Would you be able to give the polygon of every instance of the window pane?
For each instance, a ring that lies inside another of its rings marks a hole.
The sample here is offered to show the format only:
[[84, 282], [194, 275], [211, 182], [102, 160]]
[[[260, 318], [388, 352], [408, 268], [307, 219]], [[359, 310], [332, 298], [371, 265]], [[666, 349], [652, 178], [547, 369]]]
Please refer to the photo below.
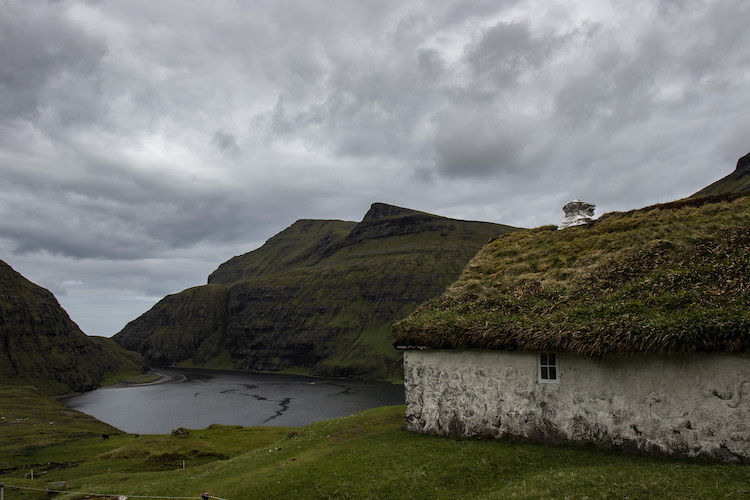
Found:
[[542, 366], [541, 369], [541, 378], [545, 380], [550, 378], [549, 377], [548, 369], [546, 366]]
[[548, 355], [543, 353], [541, 354], [540, 355], [540, 364], [543, 365], [548, 365], [547, 356]]
[[548, 362], [547, 364], [551, 365], [555, 365], [555, 354], [549, 354], [548, 357]]
[[549, 368], [549, 379], [552, 380], [556, 380], [557, 376], [556, 375], [556, 368], [553, 366]]

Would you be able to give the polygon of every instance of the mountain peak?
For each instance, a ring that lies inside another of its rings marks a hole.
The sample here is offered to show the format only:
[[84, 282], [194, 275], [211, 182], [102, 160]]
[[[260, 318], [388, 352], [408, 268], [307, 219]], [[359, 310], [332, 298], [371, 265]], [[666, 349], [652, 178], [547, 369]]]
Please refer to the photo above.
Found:
[[388, 217], [407, 215], [412, 215], [418, 213], [417, 211], [410, 209], [400, 207], [378, 202], [372, 204], [369, 210], [364, 217], [362, 222]]

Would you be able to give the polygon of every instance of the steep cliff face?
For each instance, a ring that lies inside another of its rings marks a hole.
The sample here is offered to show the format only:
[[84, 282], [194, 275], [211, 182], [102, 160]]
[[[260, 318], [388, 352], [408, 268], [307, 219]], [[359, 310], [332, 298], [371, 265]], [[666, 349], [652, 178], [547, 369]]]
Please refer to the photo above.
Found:
[[225, 339], [226, 323], [227, 288], [220, 285], [208, 285], [188, 289], [178, 294], [169, 295], [160, 301], [144, 314], [129, 323], [116, 338], [117, 343], [127, 349], [141, 353], [151, 363], [161, 365], [171, 365], [192, 357], [196, 363], [204, 363], [219, 355]]
[[86, 336], [69, 317], [49, 291], [30, 282], [4, 262], [0, 261], [0, 383], [24, 383], [37, 386], [50, 393], [88, 390], [97, 387], [107, 372], [139, 372], [146, 368], [140, 355], [126, 351], [108, 339]]
[[[141, 353], [152, 363], [206, 364], [212, 356], [230, 359], [233, 368], [258, 371], [300, 370], [315, 374], [381, 379], [399, 374], [401, 363], [400, 354], [393, 349], [390, 328], [393, 321], [407, 316], [417, 304], [440, 293], [457, 278], [468, 261], [490, 238], [515, 229], [504, 225], [450, 219], [399, 207], [375, 203], [360, 223], [339, 221], [301, 220], [272, 238], [258, 250], [228, 260], [209, 276], [209, 285], [193, 288], [166, 298], [114, 337], [117, 342]], [[223, 314], [220, 320], [221, 300], [206, 300], [221, 294], [206, 292], [211, 288], [226, 291]]]

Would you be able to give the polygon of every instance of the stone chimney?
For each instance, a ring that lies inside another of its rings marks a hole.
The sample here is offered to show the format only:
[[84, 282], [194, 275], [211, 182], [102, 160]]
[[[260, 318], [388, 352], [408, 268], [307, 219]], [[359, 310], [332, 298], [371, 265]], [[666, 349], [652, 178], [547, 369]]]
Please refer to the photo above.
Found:
[[596, 205], [576, 199], [567, 203], [562, 207], [565, 214], [558, 227], [559, 230], [573, 226], [583, 225], [593, 220], [594, 212]]

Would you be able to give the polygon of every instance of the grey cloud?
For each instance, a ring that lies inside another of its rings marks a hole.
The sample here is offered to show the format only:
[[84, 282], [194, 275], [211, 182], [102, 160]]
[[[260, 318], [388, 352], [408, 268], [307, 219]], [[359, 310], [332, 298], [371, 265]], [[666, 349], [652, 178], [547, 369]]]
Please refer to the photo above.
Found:
[[214, 135], [210, 143], [220, 151], [230, 156], [236, 157], [240, 155], [241, 150], [236, 137], [234, 134], [219, 130]]
[[435, 182], [435, 174], [434, 169], [428, 166], [420, 165], [412, 168], [413, 179], [422, 184], [431, 184]]
[[317, 124], [322, 120], [314, 118], [316, 113], [309, 111], [305, 113], [298, 113], [296, 117], [291, 117], [284, 104], [284, 96], [278, 97], [278, 99], [272, 111], [267, 114], [269, 124], [268, 125], [269, 131], [273, 136], [278, 135], [289, 135], [297, 132], [312, 122]]
[[555, 97], [556, 113], [563, 121], [565, 125], [570, 126], [594, 128], [603, 125], [609, 128], [626, 121], [644, 119], [651, 111], [653, 77], [628, 56], [615, 47], [612, 50], [601, 54], [591, 71], [586, 74], [571, 76]]
[[444, 76], [445, 70], [445, 64], [438, 50], [433, 49], [423, 48], [418, 50], [417, 55], [417, 69], [422, 78], [422, 82], [427, 85], [429, 85], [439, 80]]
[[747, 21], [750, 17], [750, 5], [746, 2], [708, 2], [705, 16], [685, 23], [684, 30], [681, 34], [682, 39], [673, 41], [684, 49], [680, 55], [684, 60], [685, 67], [689, 69], [696, 81], [715, 81], [712, 73], [723, 67], [733, 73], [747, 74], [747, 67], [750, 62], [750, 52], [747, 48], [750, 43]]
[[66, 19], [62, 5], [50, 6], [46, 4], [21, 2], [7, 0], [2, 2], [3, 14], [0, 18], [0, 45], [3, 49], [0, 53], [0, 112], [2, 120], [17, 118], [27, 119], [38, 115], [41, 107], [58, 105], [55, 87], [66, 80], [89, 82], [108, 48], [102, 40], [83, 32]]
[[[413, 135], [429, 110], [432, 97], [418, 82], [417, 72], [419, 63], [414, 53], [400, 54], [396, 58], [389, 52], [373, 51], [366, 54], [360, 59], [339, 61], [336, 70], [331, 72], [313, 95], [299, 103], [286, 94], [278, 99], [273, 109], [266, 114], [267, 129], [273, 138], [293, 136], [298, 139], [304, 138], [314, 145], [327, 144], [334, 154], [356, 157], [388, 156], [402, 158], [411, 156], [419, 142]], [[387, 53], [388, 61], [383, 60]]]
[[16, 173], [11, 184], [16, 188], [0, 201], [0, 213], [19, 213], [15, 218], [0, 218], [0, 234], [15, 241], [14, 252], [23, 254], [43, 251], [80, 258], [103, 258], [136, 259], [161, 254], [172, 249], [187, 247], [205, 239], [212, 239], [217, 242], [231, 240], [248, 230], [244, 215], [251, 205], [237, 189], [226, 191], [199, 183], [191, 184], [101, 163], [77, 173], [51, 185], [36, 172]]
[[111, 201], [85, 199], [77, 200], [65, 196], [55, 199], [51, 193], [45, 202], [37, 205], [26, 204], [22, 220], [0, 222], [0, 231], [5, 237], [14, 241], [13, 253], [24, 254], [44, 251], [76, 258], [105, 258], [129, 260], [161, 256], [178, 249], [190, 247], [202, 241], [213, 241], [216, 245], [252, 235], [253, 231], [245, 214], [252, 212], [252, 204], [233, 198], [225, 199], [226, 195], [193, 193], [193, 197], [183, 192], [167, 200], [154, 200], [138, 205], [128, 205]]
[[438, 4], [442, 8], [430, 9], [430, 14], [439, 20], [438, 26], [451, 26], [474, 23], [477, 24], [487, 18], [497, 14], [524, 2], [521, 0], [478, 0], [471, 2], [442, 2]]
[[[558, 88], [555, 98], [555, 114], [563, 121], [562, 126], [604, 127], [608, 130], [618, 129], [622, 124], [643, 121], [669, 107], [703, 101], [707, 95], [733, 85], [732, 75], [743, 72], [750, 58], [750, 51], [739, 47], [749, 47], [750, 41], [741, 11], [748, 17], [750, 10], [748, 6], [722, 2], [711, 2], [704, 5], [694, 5], [705, 10], [705, 16], [693, 16], [691, 12], [673, 7], [667, 8], [673, 17], [651, 19], [650, 24], [634, 27], [628, 43], [616, 37], [621, 34], [602, 28], [590, 33], [592, 37], [583, 54], [582, 62], [575, 65], [579, 72], [560, 75], [562, 84]], [[666, 92], [673, 94], [665, 97]]]
[[520, 22], [513, 22], [509, 23], [501, 22], [486, 30], [478, 41], [467, 48], [465, 58], [468, 66], [480, 83], [486, 79], [490, 80], [495, 89], [502, 91], [502, 87], [507, 85], [516, 84], [525, 73], [549, 59], [549, 51], [556, 45], [555, 40], [547, 37], [534, 37], [528, 25]]
[[523, 146], [523, 125], [489, 113], [476, 113], [468, 114], [454, 112], [445, 114], [439, 118], [439, 129], [435, 138], [435, 149], [437, 156], [437, 172], [448, 177], [488, 177], [504, 172], [516, 171], [520, 166], [519, 161]]

